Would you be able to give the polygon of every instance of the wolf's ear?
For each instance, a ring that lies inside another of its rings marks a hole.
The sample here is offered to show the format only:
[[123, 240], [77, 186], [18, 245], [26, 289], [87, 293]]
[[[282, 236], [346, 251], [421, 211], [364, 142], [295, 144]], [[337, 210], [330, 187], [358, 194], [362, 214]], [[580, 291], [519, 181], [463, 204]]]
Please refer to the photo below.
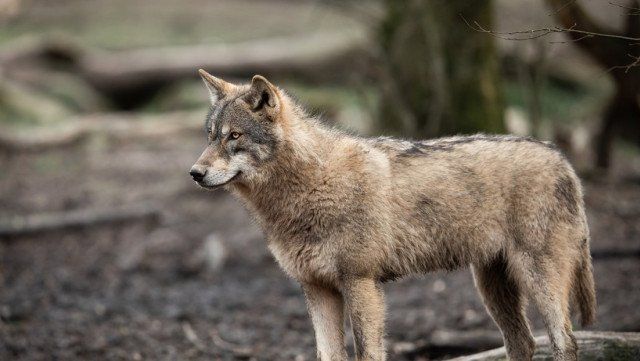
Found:
[[251, 87], [244, 99], [251, 107], [255, 111], [264, 111], [273, 114], [278, 113], [280, 100], [277, 88], [270, 83], [267, 79], [259, 75], [255, 75], [252, 79]]
[[215, 77], [208, 73], [203, 69], [199, 69], [199, 73], [209, 91], [210, 95], [210, 100], [212, 104], [216, 103], [219, 99], [223, 98], [226, 93], [228, 93], [231, 84], [221, 79]]

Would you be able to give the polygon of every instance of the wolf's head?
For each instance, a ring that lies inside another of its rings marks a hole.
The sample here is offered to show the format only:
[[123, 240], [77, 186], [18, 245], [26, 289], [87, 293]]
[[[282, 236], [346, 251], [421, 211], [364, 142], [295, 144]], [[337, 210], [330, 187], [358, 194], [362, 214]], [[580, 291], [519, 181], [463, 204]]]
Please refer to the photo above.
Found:
[[278, 89], [263, 77], [258, 75], [254, 76], [250, 85], [236, 85], [226, 82], [200, 70], [199, 72], [210, 94], [211, 107], [206, 119], [207, 146], [190, 171], [190, 175], [202, 187], [212, 189], [236, 182], [249, 183], [259, 178], [276, 151], [282, 135], [281, 113], [283, 96]]

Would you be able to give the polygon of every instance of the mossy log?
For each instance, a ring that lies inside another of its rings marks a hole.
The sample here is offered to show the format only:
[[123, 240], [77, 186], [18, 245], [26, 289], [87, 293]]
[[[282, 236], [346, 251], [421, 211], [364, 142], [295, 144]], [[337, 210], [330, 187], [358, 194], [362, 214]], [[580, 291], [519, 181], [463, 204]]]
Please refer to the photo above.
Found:
[[[604, 332], [595, 332], [579, 331], [575, 333], [578, 344], [580, 361], [635, 361], [640, 360], [640, 333]], [[504, 347], [472, 355], [459, 357], [449, 361], [507, 361]], [[552, 349], [546, 336], [536, 337], [536, 351], [534, 356], [534, 360], [552, 360]]]
[[63, 229], [70, 229], [110, 224], [131, 222], [135, 221], [140, 222], [149, 222], [149, 224], [157, 224], [161, 218], [161, 211], [159, 207], [152, 205], [140, 204], [136, 204], [122, 207], [99, 209], [87, 209], [49, 213], [37, 214], [24, 217], [15, 217], [8, 219], [4, 219], [0, 221], [0, 237], [5, 238], [9, 238], [29, 234], [34, 234]]
[[48, 94], [41, 92], [35, 91], [24, 85], [16, 82], [8, 81], [0, 72], [0, 122], [7, 122], [8, 119], [21, 120], [32, 120], [36, 119], [42, 124], [52, 123], [70, 116], [74, 113], [72, 109]]
[[6, 69], [25, 66], [51, 64], [66, 68], [90, 84], [119, 109], [133, 109], [148, 101], [161, 89], [180, 80], [197, 78], [197, 68], [204, 68], [218, 76], [249, 78], [256, 73], [272, 76], [284, 75], [321, 82], [341, 79], [349, 65], [357, 66], [353, 60], [366, 53], [363, 46], [365, 37], [356, 32], [351, 34], [337, 33], [319, 33], [310, 35], [290, 37], [277, 37], [247, 41], [233, 44], [198, 45], [107, 51], [82, 47], [65, 39], [26, 39], [7, 46], [0, 52], [0, 66]]
[[144, 115], [129, 113], [115, 113], [95, 114], [75, 117], [63, 124], [52, 127], [43, 126], [29, 127], [16, 127], [0, 126], [0, 150], [11, 153], [20, 152], [38, 152], [56, 148], [75, 145], [92, 136], [102, 137], [108, 140], [144, 139], [161, 137], [184, 132], [203, 132], [202, 111], [176, 111], [159, 115], [149, 114]]

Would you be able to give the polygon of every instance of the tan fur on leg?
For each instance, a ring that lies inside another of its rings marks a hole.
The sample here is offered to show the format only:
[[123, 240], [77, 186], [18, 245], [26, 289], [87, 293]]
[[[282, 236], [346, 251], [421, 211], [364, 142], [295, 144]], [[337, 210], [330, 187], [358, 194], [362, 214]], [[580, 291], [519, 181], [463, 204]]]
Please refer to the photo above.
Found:
[[383, 292], [380, 286], [372, 279], [352, 279], [344, 282], [344, 291], [345, 301], [350, 314], [351, 323], [353, 330], [356, 353], [356, 360], [361, 361], [384, 361], [386, 357], [384, 346], [384, 305]]
[[552, 260], [533, 260], [529, 262], [522, 262], [520, 271], [523, 277], [524, 284], [527, 288], [528, 294], [538, 309], [543, 318], [553, 349], [554, 361], [577, 361], [577, 345], [572, 330], [569, 309], [570, 292], [574, 266], [568, 259], [558, 258]]
[[343, 302], [342, 297], [337, 291], [317, 285], [309, 284], [304, 284], [303, 288], [307, 301], [309, 311], [313, 324], [315, 333], [317, 348], [317, 359], [323, 361], [346, 361], [347, 357], [344, 345], [344, 333]]

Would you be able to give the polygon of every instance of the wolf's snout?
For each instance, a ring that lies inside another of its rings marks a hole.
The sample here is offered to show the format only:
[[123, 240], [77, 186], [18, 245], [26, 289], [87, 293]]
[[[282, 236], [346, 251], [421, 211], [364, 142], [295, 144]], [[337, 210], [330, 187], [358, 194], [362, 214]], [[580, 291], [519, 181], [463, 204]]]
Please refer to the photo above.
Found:
[[202, 166], [197, 165], [193, 165], [189, 173], [195, 181], [200, 182], [203, 180], [206, 173], [206, 168]]

